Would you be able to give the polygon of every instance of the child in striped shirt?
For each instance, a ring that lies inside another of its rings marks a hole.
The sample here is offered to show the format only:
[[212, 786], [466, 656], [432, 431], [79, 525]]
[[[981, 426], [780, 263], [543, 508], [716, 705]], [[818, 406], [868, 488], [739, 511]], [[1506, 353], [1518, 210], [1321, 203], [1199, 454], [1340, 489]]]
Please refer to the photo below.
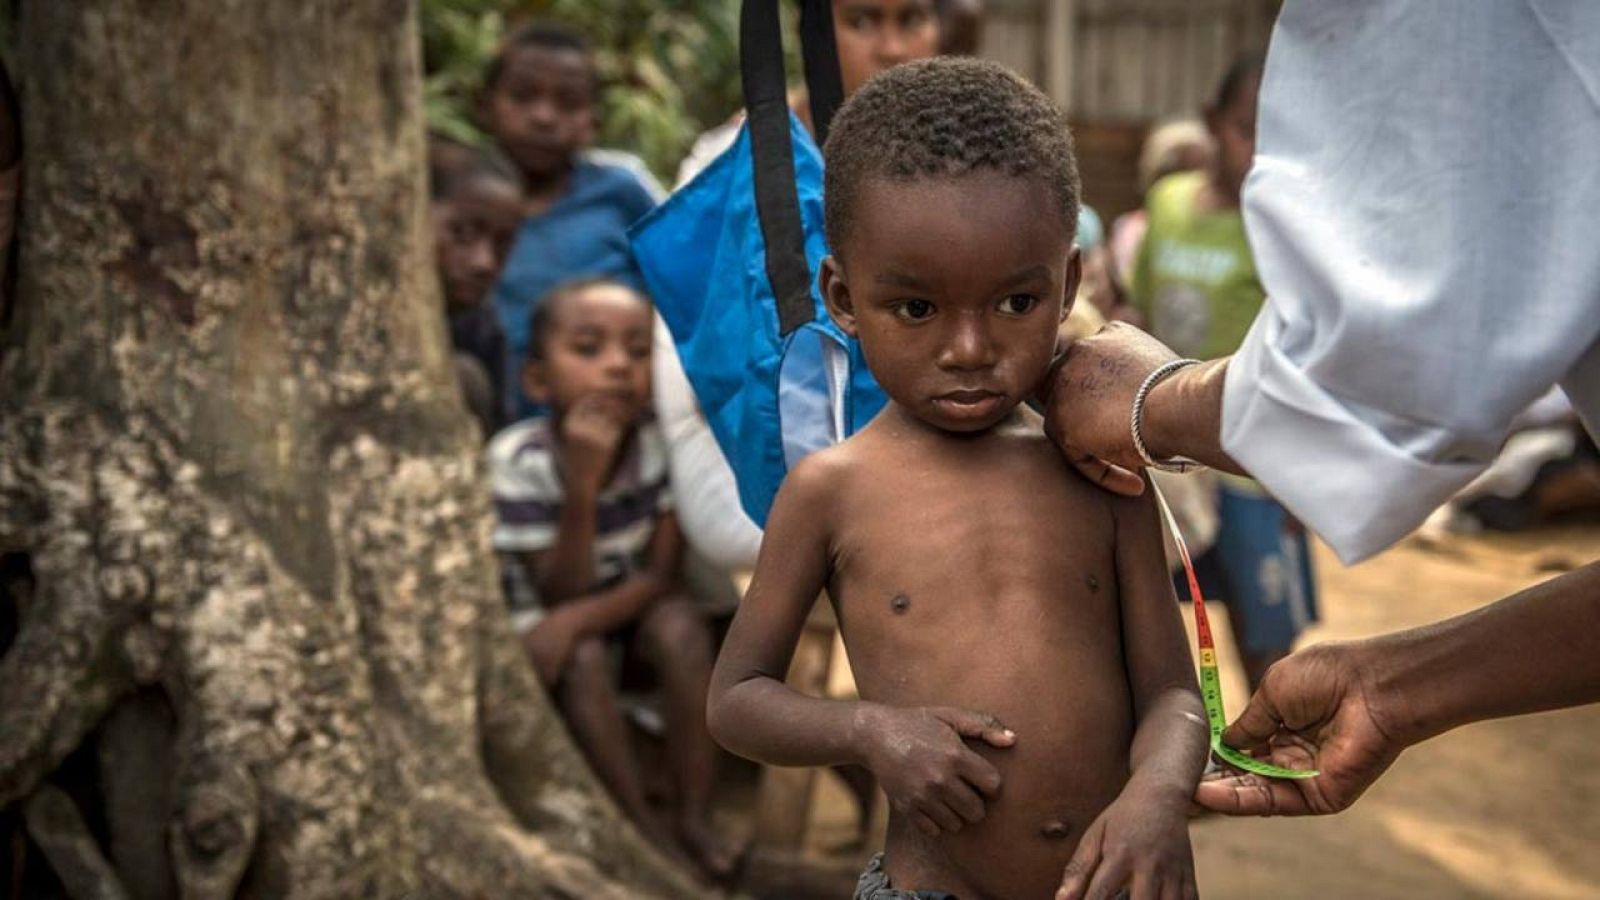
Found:
[[[624, 811], [664, 849], [676, 855], [680, 846], [710, 876], [725, 876], [734, 866], [734, 855], [710, 828], [708, 814], [717, 751], [705, 726], [705, 699], [713, 655], [710, 627], [676, 589], [682, 538], [672, 511], [664, 441], [648, 414], [651, 398], [650, 364], [653, 314], [647, 299], [621, 283], [597, 278], [560, 286], [535, 307], [529, 356], [522, 372], [523, 389], [551, 412], [504, 429], [489, 443], [489, 465], [498, 521], [493, 542], [506, 563], [513, 620], [534, 667], [560, 707], [581, 749]], [[631, 646], [658, 671], [663, 703], [666, 749], [681, 799], [676, 831], [664, 827], [647, 803], [618, 698], [616, 658]]]

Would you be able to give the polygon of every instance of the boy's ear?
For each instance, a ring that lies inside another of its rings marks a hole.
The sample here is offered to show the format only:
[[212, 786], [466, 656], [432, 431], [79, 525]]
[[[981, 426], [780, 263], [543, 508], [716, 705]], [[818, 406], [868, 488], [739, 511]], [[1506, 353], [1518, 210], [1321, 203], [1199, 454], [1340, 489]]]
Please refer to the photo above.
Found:
[[1082, 254], [1075, 242], [1068, 253], [1064, 284], [1064, 294], [1061, 316], [1062, 322], [1067, 318], [1075, 302], [1082, 275]]
[[550, 394], [547, 368], [544, 363], [530, 358], [524, 365], [521, 374], [521, 386], [524, 393], [531, 399], [538, 403], [548, 405], [550, 398]]
[[852, 338], [856, 336], [856, 320], [853, 304], [842, 268], [834, 256], [829, 254], [822, 261], [819, 273], [819, 285], [829, 316], [844, 333]]

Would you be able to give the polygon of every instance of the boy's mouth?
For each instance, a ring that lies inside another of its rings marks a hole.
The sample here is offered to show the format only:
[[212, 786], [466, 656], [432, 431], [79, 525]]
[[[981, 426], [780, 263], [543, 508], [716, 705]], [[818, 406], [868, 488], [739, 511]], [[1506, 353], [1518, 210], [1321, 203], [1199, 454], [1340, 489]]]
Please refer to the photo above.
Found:
[[962, 417], [981, 417], [993, 411], [1004, 399], [1004, 395], [993, 391], [978, 389], [964, 389], [943, 393], [934, 398], [935, 404], [946, 411]]

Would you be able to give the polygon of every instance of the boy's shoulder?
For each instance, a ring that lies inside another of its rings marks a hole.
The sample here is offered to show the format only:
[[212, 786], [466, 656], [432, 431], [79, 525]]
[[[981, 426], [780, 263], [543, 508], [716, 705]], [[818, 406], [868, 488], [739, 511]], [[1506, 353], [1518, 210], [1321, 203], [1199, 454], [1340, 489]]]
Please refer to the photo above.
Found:
[[579, 153], [579, 161], [582, 166], [590, 170], [592, 178], [599, 187], [627, 195], [653, 206], [666, 198], [666, 192], [642, 160], [633, 154], [623, 151], [605, 148], [589, 148]]
[[486, 455], [491, 469], [522, 467], [550, 457], [554, 447], [554, 437], [550, 417], [538, 416], [521, 420], [502, 429], [491, 438], [487, 446]]

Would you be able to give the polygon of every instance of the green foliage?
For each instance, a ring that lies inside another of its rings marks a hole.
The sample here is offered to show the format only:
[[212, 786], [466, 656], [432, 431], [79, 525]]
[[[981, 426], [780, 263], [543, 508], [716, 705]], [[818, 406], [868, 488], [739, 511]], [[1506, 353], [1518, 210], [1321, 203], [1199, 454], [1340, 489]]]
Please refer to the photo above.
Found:
[[596, 48], [596, 60], [603, 86], [599, 145], [636, 152], [667, 183], [698, 132], [723, 122], [741, 106], [738, 67], [738, 0], [421, 0], [425, 72], [425, 101], [430, 127], [469, 143], [482, 144], [484, 139], [472, 120], [482, 69], [508, 28], [529, 18], [542, 17], [566, 23], [587, 36]]

